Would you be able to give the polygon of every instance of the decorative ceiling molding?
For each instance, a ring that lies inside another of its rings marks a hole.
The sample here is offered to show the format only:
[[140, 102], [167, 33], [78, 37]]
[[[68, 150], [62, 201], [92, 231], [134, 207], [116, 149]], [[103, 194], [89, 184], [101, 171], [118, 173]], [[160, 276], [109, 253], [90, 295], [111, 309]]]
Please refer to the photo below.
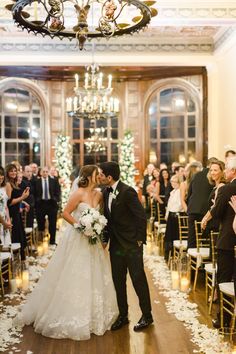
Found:
[[[195, 42], [189, 43], [173, 43], [169, 42], [163, 43], [144, 43], [146, 42], [134, 43], [130, 42], [130, 43], [121, 44], [116, 42], [114, 43], [107, 42], [105, 43], [96, 43], [96, 52], [113, 52], [126, 53], [130, 52], [141, 53], [141, 52], [146, 53], [212, 53], [214, 47], [212, 43], [199, 43]], [[66, 53], [68, 56], [68, 53], [78, 55], [78, 48], [76, 48], [74, 44], [63, 42], [59, 43], [55, 43], [52, 41], [49, 43], [27, 43], [23, 41], [21, 42], [15, 43], [8, 41], [10, 42], [0, 43], [0, 50], [2, 54], [16, 53], [25, 53], [45, 55], [49, 53]], [[85, 49], [86, 53], [80, 53], [80, 57], [86, 54], [89, 52], [92, 52], [92, 44], [86, 44]]]
[[[108, 40], [94, 41], [98, 53], [113, 53], [130, 54], [134, 53], [183, 54], [212, 54], [228, 40], [235, 31], [236, 25], [236, 1], [226, 1], [200, 0], [196, 1], [186, 0], [158, 0], [156, 7], [158, 10], [158, 16], [152, 18], [151, 23], [147, 30], [136, 35]], [[2, 56], [7, 56], [10, 52], [13, 56], [22, 53], [46, 56], [48, 53], [63, 56], [69, 53], [73, 57], [79, 53], [75, 41], [69, 42], [68, 40], [60, 41], [53, 40], [49, 38], [44, 38], [23, 32], [17, 28], [12, 19], [11, 13], [3, 7], [11, 1], [9, 0], [0, 0], [0, 48]], [[85, 46], [87, 53], [91, 53], [91, 44], [87, 43]], [[86, 53], [80, 53], [80, 57], [84, 57]]]

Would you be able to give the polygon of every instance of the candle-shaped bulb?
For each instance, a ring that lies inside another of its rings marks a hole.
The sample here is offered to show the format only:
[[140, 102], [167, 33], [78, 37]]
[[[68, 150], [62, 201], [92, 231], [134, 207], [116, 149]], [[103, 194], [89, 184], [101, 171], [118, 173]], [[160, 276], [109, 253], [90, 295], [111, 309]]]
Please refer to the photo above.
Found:
[[112, 74], [108, 75], [108, 87], [110, 90], [111, 86], [112, 80], [112, 75], [110, 75]]
[[77, 74], [75, 74], [75, 77], [76, 89], [80, 88], [79, 87], [79, 75]]

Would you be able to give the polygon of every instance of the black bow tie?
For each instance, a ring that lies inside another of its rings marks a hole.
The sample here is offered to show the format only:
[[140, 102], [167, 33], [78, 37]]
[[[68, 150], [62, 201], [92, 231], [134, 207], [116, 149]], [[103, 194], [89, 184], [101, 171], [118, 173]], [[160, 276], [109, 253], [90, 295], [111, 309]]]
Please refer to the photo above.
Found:
[[108, 189], [107, 187], [108, 193], [113, 193], [113, 188], [112, 187], [108, 187]]

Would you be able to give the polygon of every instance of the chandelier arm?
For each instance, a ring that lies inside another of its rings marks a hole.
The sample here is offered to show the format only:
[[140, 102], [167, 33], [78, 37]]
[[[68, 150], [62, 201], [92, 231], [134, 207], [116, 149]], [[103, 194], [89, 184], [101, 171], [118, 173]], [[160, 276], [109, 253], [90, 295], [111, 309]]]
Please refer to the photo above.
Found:
[[[60, 25], [56, 30], [52, 31], [45, 27], [45, 21], [43, 21], [44, 25], [40, 24], [34, 23], [25, 19], [22, 13], [27, 5], [30, 5], [34, 2], [36, 2], [43, 5], [42, 0], [18, 0], [14, 5], [12, 9], [13, 19], [22, 29], [26, 29], [29, 33], [32, 31], [35, 35], [42, 34], [43, 36], [48, 35], [52, 38], [59, 37], [60, 39], [67, 38], [71, 40], [77, 36], [77, 35], [74, 31], [64, 28]], [[151, 17], [151, 11], [147, 5], [142, 2], [138, 0], [122, 0], [126, 3], [135, 7], [141, 11], [142, 17], [140, 21], [128, 27], [120, 29], [119, 27], [114, 30], [113, 36], [121, 36], [125, 34], [131, 34], [137, 32], [148, 25], [150, 21]], [[97, 31], [87, 31], [89, 32], [86, 34], [87, 38], [95, 38], [104, 37], [104, 33]], [[67, 2], [71, 2], [71, 0], [60, 0], [60, 4], [63, 4]]]

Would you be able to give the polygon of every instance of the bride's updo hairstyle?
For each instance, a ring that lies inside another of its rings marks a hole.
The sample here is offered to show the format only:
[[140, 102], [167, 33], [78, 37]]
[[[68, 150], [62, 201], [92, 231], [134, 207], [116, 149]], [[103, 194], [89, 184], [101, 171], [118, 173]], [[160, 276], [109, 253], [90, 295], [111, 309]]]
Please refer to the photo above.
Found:
[[89, 185], [89, 178], [87, 177], [92, 177], [92, 176], [95, 170], [98, 174], [98, 167], [95, 165], [86, 165], [82, 167], [79, 174], [78, 187], [85, 188]]

